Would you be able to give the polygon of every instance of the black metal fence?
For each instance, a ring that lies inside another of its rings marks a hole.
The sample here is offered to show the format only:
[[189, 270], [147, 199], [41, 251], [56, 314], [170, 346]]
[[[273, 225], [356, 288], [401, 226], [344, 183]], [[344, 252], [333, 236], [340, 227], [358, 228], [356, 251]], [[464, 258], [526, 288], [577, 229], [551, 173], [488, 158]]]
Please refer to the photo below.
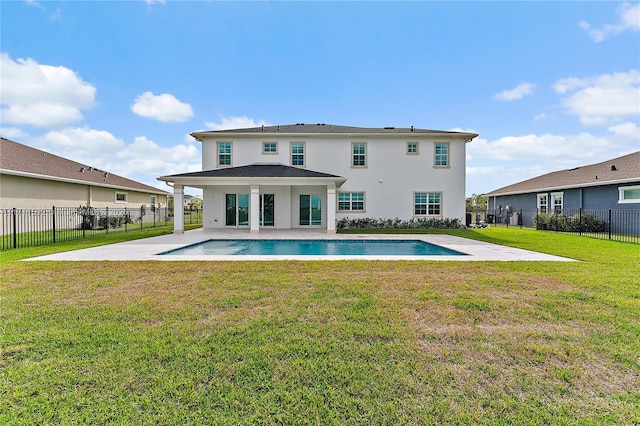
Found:
[[[96, 235], [131, 231], [173, 225], [173, 209], [143, 206], [135, 209], [128, 208], [60, 207], [53, 207], [49, 209], [0, 209], [0, 229], [1, 235], [0, 250], [4, 251], [10, 249], [37, 246], [91, 237]], [[195, 224], [202, 223], [202, 210], [185, 210], [184, 217], [185, 224]]]
[[491, 211], [467, 211], [467, 218], [468, 226], [486, 225], [529, 227], [540, 230], [569, 233], [610, 240], [635, 243], [640, 243], [640, 210], [589, 209], [577, 208], [579, 209], [564, 209], [547, 213], [539, 210], [515, 210], [511, 211], [503, 209]]

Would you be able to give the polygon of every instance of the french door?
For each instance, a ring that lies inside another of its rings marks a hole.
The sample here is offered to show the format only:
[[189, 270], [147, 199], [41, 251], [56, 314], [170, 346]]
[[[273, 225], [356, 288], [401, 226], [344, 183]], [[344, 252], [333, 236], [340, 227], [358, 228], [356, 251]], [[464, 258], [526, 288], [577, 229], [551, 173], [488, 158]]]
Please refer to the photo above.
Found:
[[299, 226], [322, 226], [322, 198], [321, 194], [301, 194], [299, 197]]

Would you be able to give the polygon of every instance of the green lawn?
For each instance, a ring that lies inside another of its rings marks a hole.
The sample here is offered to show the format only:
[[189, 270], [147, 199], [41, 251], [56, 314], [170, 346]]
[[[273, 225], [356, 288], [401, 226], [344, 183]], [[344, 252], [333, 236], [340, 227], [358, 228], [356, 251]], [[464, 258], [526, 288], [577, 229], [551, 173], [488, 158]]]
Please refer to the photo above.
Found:
[[451, 232], [456, 235], [574, 258], [581, 262], [482, 262], [360, 261], [314, 262], [19, 262], [20, 258], [107, 242], [120, 236], [31, 249], [19, 249], [0, 254], [0, 423], [19, 424], [306, 424], [378, 424], [632, 424], [640, 422], [640, 252], [638, 245], [520, 229], [492, 228]]

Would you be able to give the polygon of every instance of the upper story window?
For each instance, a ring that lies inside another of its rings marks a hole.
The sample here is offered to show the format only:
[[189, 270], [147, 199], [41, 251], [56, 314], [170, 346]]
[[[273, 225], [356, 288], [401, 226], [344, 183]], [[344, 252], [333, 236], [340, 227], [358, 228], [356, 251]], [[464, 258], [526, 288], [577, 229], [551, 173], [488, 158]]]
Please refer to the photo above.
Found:
[[430, 216], [441, 215], [441, 207], [442, 193], [436, 192], [430, 192], [426, 193], [416, 192], [414, 195], [414, 215], [419, 216]]
[[127, 193], [125, 192], [116, 192], [115, 195], [115, 202], [118, 203], [127, 203]]
[[553, 205], [553, 212], [556, 213], [561, 213], [563, 209], [563, 193], [552, 193], [551, 196], [552, 201]]
[[277, 142], [263, 142], [263, 148], [262, 153], [265, 154], [277, 154]]
[[366, 167], [367, 163], [366, 161], [366, 157], [367, 143], [352, 143], [352, 167]]
[[339, 192], [338, 195], [338, 211], [364, 211], [364, 192], [355, 192], [351, 193], [345, 192]]
[[449, 143], [436, 143], [434, 147], [434, 163], [435, 167], [449, 167]]
[[640, 186], [630, 186], [626, 187], [618, 187], [619, 193], [619, 198], [618, 202], [626, 204], [627, 203], [640, 203]]
[[406, 153], [409, 154], [414, 154], [412, 155], [418, 154], [418, 143], [412, 142], [407, 142], [406, 149]]
[[537, 194], [537, 208], [539, 213], [542, 214], [546, 214], [548, 211], [548, 194], [546, 193], [539, 193], [541, 194]]
[[227, 142], [218, 142], [217, 145], [217, 166], [231, 166], [232, 162], [232, 144]]
[[305, 143], [291, 143], [291, 166], [305, 166]]

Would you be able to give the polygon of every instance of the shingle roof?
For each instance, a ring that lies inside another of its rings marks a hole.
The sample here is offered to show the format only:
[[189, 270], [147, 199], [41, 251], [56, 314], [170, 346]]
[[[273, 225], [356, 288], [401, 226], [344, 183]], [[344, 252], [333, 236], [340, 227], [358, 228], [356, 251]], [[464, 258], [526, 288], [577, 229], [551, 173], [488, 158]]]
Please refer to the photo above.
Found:
[[190, 177], [197, 178], [210, 177], [214, 178], [217, 177], [260, 178], [272, 177], [299, 178], [340, 178], [340, 176], [304, 169], [288, 166], [281, 164], [254, 164], [242, 166], [225, 168], [219, 169], [185, 173], [167, 176], [164, 176], [160, 179]]
[[423, 129], [419, 129], [412, 126], [407, 128], [399, 127], [367, 128], [363, 127], [345, 126], [320, 123], [311, 124], [301, 123], [293, 124], [255, 127], [251, 128], [222, 130], [200, 131], [191, 133], [194, 137], [224, 133], [270, 133], [293, 134], [394, 134], [411, 133], [430, 134], [457, 135], [466, 136], [472, 140], [478, 134], [472, 133]]
[[520, 182], [489, 192], [484, 196], [505, 195], [544, 191], [548, 190], [610, 184], [628, 181], [640, 180], [640, 151], [598, 163], [566, 170], [553, 172]]
[[80, 163], [43, 151], [0, 137], [0, 172], [10, 174], [12, 173], [44, 178], [102, 186], [114, 187], [158, 194], [170, 194], [169, 192], [138, 182]]

